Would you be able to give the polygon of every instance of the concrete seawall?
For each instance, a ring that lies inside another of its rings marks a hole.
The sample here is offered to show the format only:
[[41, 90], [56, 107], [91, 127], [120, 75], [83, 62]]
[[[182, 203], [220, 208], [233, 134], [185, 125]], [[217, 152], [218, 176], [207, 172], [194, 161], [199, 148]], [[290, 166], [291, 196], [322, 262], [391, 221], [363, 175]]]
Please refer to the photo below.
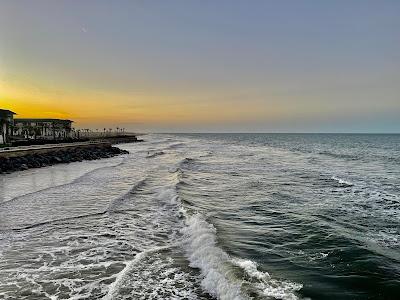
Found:
[[143, 140], [137, 138], [137, 136], [133, 135], [130, 136], [128, 135], [124, 136], [120, 136], [108, 137], [103, 137], [92, 139], [92, 141], [99, 141], [108, 142], [112, 144], [127, 143], [129, 143], [142, 142]]

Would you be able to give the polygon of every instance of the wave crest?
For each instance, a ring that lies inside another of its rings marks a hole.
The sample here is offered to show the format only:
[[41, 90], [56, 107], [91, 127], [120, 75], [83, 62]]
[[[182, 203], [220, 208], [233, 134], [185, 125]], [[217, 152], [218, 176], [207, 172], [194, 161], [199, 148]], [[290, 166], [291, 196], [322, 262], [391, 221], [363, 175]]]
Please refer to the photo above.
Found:
[[[217, 230], [213, 225], [207, 222], [201, 214], [195, 214], [187, 217], [186, 226], [182, 230], [185, 239], [184, 244], [185, 250], [191, 267], [200, 269], [202, 278], [201, 285], [210, 295], [222, 300], [238, 300], [251, 299], [250, 294], [256, 294], [262, 298], [271, 298], [293, 300], [298, 299], [298, 295], [294, 294], [302, 288], [301, 284], [274, 279], [266, 272], [259, 271], [255, 262], [249, 260], [238, 258], [234, 258], [218, 247], [216, 239]], [[242, 272], [237, 272], [238, 267]]]

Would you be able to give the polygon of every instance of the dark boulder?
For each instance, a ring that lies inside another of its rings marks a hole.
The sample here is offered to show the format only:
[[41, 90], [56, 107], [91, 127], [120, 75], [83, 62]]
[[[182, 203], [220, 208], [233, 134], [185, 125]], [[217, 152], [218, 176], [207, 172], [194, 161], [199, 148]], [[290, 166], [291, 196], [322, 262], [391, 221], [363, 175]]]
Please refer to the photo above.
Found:
[[100, 147], [95, 145], [88, 148], [72, 148], [64, 150], [56, 150], [51, 152], [40, 154], [28, 154], [24, 156], [18, 157], [4, 158], [0, 157], [0, 173], [6, 173], [18, 170], [26, 170], [30, 168], [40, 168], [38, 167], [48, 166], [60, 163], [66, 163], [87, 160], [93, 160], [111, 157], [122, 154], [128, 154], [129, 152], [125, 150], [122, 150], [116, 147]]

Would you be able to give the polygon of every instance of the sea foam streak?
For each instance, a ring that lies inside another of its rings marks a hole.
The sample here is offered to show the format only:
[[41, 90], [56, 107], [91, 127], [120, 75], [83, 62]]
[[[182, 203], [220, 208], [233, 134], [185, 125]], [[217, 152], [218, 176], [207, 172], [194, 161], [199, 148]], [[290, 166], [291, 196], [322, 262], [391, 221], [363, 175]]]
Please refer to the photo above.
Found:
[[164, 250], [170, 248], [167, 246], [165, 247], [157, 247], [152, 249], [146, 250], [140, 253], [136, 254], [136, 255], [133, 260], [129, 261], [131, 262], [126, 262], [126, 266], [125, 267], [121, 272], [116, 275], [116, 278], [114, 282], [109, 286], [109, 290], [107, 295], [102, 299], [106, 300], [110, 300], [113, 299], [118, 296], [118, 291], [120, 288], [122, 284], [125, 277], [130, 272], [131, 272], [136, 263], [137, 263], [142, 259], [148, 255], [158, 251]]
[[332, 176], [331, 179], [335, 181], [336, 183], [337, 181], [338, 186], [343, 187], [350, 187], [354, 185], [352, 182], [344, 180], [344, 179], [339, 178], [335, 176]]

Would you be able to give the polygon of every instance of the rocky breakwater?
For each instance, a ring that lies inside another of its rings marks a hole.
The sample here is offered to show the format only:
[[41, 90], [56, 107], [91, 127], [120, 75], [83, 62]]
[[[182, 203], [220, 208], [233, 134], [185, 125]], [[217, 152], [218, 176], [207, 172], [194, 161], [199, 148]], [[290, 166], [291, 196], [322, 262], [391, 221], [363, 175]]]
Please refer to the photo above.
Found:
[[109, 147], [101, 147], [94, 145], [93, 146], [79, 147], [71, 147], [51, 150], [41, 153], [37, 151], [19, 156], [9, 157], [0, 157], [0, 173], [11, 173], [9, 172], [24, 170], [32, 168], [38, 168], [61, 163], [67, 163], [88, 160], [93, 160], [112, 157], [117, 155], [130, 153], [129, 152], [110, 145]]

